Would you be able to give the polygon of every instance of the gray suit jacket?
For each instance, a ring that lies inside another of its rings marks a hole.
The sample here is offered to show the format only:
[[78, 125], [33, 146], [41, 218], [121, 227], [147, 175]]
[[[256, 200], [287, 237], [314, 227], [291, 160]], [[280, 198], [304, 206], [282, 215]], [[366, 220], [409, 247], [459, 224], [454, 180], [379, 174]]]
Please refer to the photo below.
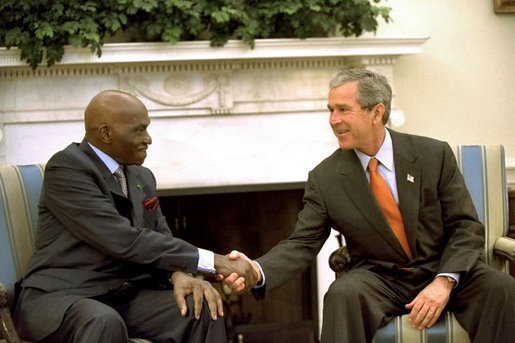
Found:
[[45, 337], [57, 328], [66, 309], [77, 299], [102, 295], [118, 287], [128, 279], [146, 279], [151, 283], [169, 272], [179, 270], [196, 273], [198, 261], [198, 249], [185, 241], [173, 237], [160, 208], [149, 210], [144, 208], [143, 201], [156, 196], [156, 181], [150, 170], [141, 166], [128, 166], [126, 172], [129, 194], [129, 198], [124, 197], [115, 178], [86, 142], [73, 143], [53, 156], [46, 165], [42, 191], [39, 206], [39, 217], [34, 254], [31, 259], [28, 271], [22, 283], [23, 289], [16, 312], [16, 323], [35, 340]]
[[484, 226], [477, 220], [477, 214], [451, 149], [447, 143], [428, 138], [400, 133], [390, 130], [393, 145], [399, 203], [411, 250], [415, 257], [409, 261], [388, 225], [374, 198], [362, 166], [354, 151], [337, 150], [310, 172], [304, 195], [304, 206], [298, 217], [296, 227], [288, 239], [281, 242], [258, 260], [266, 277], [266, 285], [254, 293], [258, 297], [263, 297], [271, 290], [281, 285], [293, 276], [309, 267], [330, 233], [331, 227], [344, 235], [351, 260], [351, 268], [371, 268], [378, 267], [389, 270], [399, 267], [412, 267], [424, 269], [434, 275], [441, 272], [456, 272], [464, 276], [482, 256]]

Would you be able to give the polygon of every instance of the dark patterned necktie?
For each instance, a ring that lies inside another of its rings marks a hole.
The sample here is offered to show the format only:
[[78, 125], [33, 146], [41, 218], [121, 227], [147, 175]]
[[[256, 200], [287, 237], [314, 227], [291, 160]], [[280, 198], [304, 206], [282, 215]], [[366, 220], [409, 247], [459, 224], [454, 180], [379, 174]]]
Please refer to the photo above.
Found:
[[127, 182], [125, 175], [123, 166], [121, 164], [116, 171], [115, 170], [114, 174], [118, 182], [125, 197], [128, 197], [128, 193]]

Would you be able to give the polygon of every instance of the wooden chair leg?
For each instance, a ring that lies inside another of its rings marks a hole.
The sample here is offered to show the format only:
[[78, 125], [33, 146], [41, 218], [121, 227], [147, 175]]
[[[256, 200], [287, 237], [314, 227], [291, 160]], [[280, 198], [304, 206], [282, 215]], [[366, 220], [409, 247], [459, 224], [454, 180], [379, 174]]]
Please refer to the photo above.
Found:
[[8, 343], [22, 343], [22, 341], [18, 335], [15, 329], [11, 316], [9, 303], [8, 299], [7, 292], [3, 284], [0, 283], [0, 333], [6, 341]]

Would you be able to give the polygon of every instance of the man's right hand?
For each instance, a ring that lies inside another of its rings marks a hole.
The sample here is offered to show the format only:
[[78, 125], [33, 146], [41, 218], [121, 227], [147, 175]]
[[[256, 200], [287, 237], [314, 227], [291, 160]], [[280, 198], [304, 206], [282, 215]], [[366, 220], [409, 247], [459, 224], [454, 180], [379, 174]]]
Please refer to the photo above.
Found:
[[[259, 274], [252, 265], [250, 260], [246, 256], [242, 254], [246, 258], [241, 258], [235, 255], [231, 258], [230, 255], [223, 255], [215, 254], [215, 258], [214, 261], [216, 273], [219, 279], [224, 281], [233, 291], [240, 292], [247, 290], [255, 286], [259, 280]], [[235, 254], [234, 250], [231, 254]]]

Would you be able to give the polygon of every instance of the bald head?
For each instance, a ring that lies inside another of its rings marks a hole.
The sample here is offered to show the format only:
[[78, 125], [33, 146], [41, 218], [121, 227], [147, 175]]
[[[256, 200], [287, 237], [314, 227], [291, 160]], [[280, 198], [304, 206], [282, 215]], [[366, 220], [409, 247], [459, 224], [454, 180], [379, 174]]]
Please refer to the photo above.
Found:
[[[136, 97], [128, 93], [116, 90], [105, 90], [93, 97], [85, 110], [84, 114], [85, 134], [86, 140], [122, 164], [141, 164], [146, 156], [146, 149], [151, 140], [146, 130], [150, 122], [147, 109], [143, 103]], [[134, 149], [145, 152], [144, 157], [135, 158], [135, 156], [129, 156], [128, 148], [131, 143]]]
[[128, 116], [138, 111], [148, 112], [142, 102], [134, 96], [125, 92], [114, 90], [104, 90], [92, 98], [85, 110], [84, 119], [86, 134], [86, 138], [92, 143], [97, 143], [100, 137], [99, 136], [98, 128], [103, 124], [112, 125], [112, 124], [121, 120], [123, 121], [125, 116]]

